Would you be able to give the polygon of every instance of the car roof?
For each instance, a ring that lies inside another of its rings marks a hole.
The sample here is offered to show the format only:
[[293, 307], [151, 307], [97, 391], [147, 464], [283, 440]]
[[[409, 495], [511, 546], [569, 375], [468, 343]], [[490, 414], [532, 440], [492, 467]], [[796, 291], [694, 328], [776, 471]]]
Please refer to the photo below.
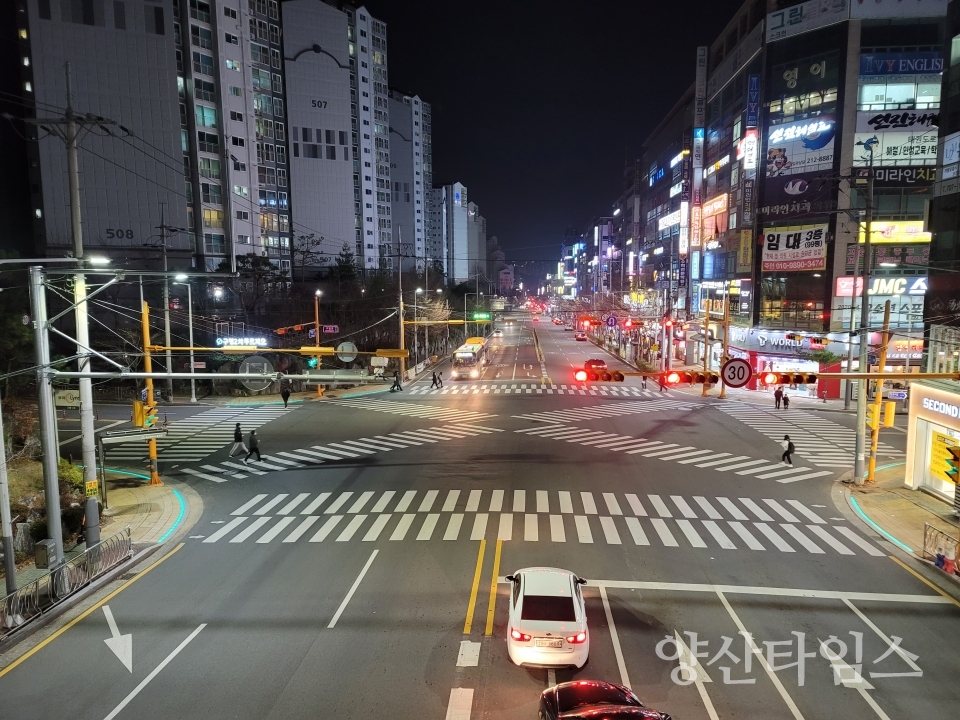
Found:
[[516, 574], [522, 575], [524, 580], [524, 593], [531, 595], [542, 595], [564, 597], [572, 597], [572, 579], [574, 575], [571, 571], [548, 567], [532, 567], [518, 570]]

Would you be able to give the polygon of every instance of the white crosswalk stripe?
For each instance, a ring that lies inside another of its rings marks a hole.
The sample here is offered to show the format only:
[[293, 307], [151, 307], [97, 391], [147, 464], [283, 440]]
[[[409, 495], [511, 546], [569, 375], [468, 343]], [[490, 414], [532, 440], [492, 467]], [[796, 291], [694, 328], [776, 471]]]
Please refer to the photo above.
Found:
[[406, 388], [403, 392], [421, 397], [467, 395], [517, 395], [529, 397], [535, 397], [547, 395], [567, 395], [628, 398], [635, 397], [657, 398], [672, 397], [678, 394], [670, 390], [660, 391], [616, 383], [604, 384], [591, 384], [586, 386], [571, 384], [516, 382], [450, 382], [440, 389], [430, 387], [430, 381], [422, 381]]
[[679, 402], [672, 400], [646, 400], [642, 401], [609, 403], [602, 405], [515, 415], [516, 418], [555, 423], [567, 423], [653, 412], [676, 411], [686, 412], [698, 406], [694, 404]]
[[[801, 457], [821, 467], [851, 468], [856, 439], [855, 431], [835, 422], [815, 411], [766, 409], [748, 403], [732, 402], [724, 405], [718, 406], [720, 410], [769, 438], [778, 442], [782, 441], [784, 435], [789, 435], [796, 448], [795, 457]], [[878, 445], [878, 455], [890, 457], [902, 457], [904, 453], [880, 441]]]
[[828, 525], [815, 511], [797, 499], [715, 497], [648, 494], [642, 498], [636, 494], [600, 493], [602, 506], [593, 492], [505, 490], [404, 490], [397, 501], [398, 490], [355, 490], [314, 494], [259, 493], [233, 511], [228, 522], [204, 539], [204, 543], [253, 541], [259, 545], [298, 542], [318, 525], [309, 542], [388, 541], [446, 541], [492, 539], [508, 541], [596, 544], [753, 552], [769, 551], [823, 555], [883, 557], [885, 552], [847, 525]]
[[414, 417], [462, 422], [483, 420], [497, 416], [495, 414], [475, 412], [461, 409], [429, 405], [423, 405], [398, 401], [392, 401], [369, 398], [342, 398], [327, 401], [333, 404], [348, 407]]
[[[178, 462], [197, 462], [222, 449], [232, 447], [235, 424], [239, 422], [244, 433], [245, 442], [249, 432], [296, 409], [296, 407], [283, 408], [282, 404], [275, 406], [271, 405], [251, 406], [223, 406], [204, 411], [183, 419], [169, 422], [167, 436], [157, 439], [158, 460], [163, 463]], [[145, 442], [126, 445], [108, 446], [106, 453], [108, 461], [142, 461], [147, 459], [148, 453]]]
[[[734, 471], [736, 475], [751, 476], [761, 479], [771, 479], [783, 485], [801, 480], [833, 475], [833, 471], [800, 466], [786, 467], [774, 463], [769, 459], [759, 459], [746, 456], [735, 456], [678, 444], [593, 431], [570, 425], [555, 424], [521, 429], [514, 432], [548, 439], [561, 440], [603, 450], [659, 459], [666, 462], [675, 462], [699, 468], [710, 468], [718, 472]], [[528, 419], [539, 419], [531, 416], [519, 416]]]

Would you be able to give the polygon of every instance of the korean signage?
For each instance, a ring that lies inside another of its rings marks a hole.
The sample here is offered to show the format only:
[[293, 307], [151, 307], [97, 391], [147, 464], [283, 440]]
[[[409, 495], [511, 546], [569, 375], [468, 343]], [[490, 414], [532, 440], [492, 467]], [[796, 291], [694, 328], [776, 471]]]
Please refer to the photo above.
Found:
[[[872, 221], [871, 226], [871, 243], [890, 243], [931, 242], [931, 233], [924, 231], [924, 220], [914, 221]], [[860, 222], [859, 243], [865, 243], [866, 237], [866, 223]]]
[[750, 75], [748, 78], [748, 95], [747, 99], [746, 128], [748, 129], [757, 128], [759, 119], [760, 93], [760, 75]]
[[688, 273], [688, 262], [686, 258], [682, 258], [678, 260], [678, 287], [683, 288], [687, 287]]
[[727, 210], [728, 208], [728, 193], [724, 193], [705, 202], [702, 207], [702, 217], [705, 218], [718, 214]]
[[[927, 288], [927, 276], [908, 276], [904, 277], [873, 277], [868, 292], [868, 296], [878, 295], [889, 296], [918, 295], [925, 295]], [[852, 276], [841, 276], [836, 278], [836, 297], [843, 297], [862, 296], [863, 277], [857, 277], [855, 282]]]
[[[960, 174], [960, 133], [953, 133], [942, 140], [943, 149], [941, 159], [942, 168], [941, 173], [941, 179], [946, 180], [951, 180], [953, 183], [938, 183], [937, 195], [949, 194], [956, 191], [957, 181], [955, 180]], [[946, 189], [943, 185], [947, 185]]]
[[[929, 473], [935, 477], [946, 482], [955, 483], [954, 479], [947, 473], [953, 469], [954, 457], [949, 448], [957, 446], [958, 440], [952, 436], [932, 429], [931, 434], [930, 460]], [[930, 409], [928, 403], [937, 405], [936, 411], [946, 414], [952, 417], [957, 417], [957, 406], [935, 401], [925, 398], [923, 402], [925, 408]]]
[[680, 228], [678, 240], [678, 252], [681, 258], [685, 258], [689, 249], [689, 202], [681, 202], [680, 215]]
[[937, 170], [936, 166], [897, 166], [884, 168], [874, 168], [873, 172], [875, 188], [886, 187], [930, 187], [936, 180]]
[[781, 125], [772, 126], [769, 131], [766, 165], [766, 177], [770, 178], [806, 172], [832, 169], [834, 157], [835, 121], [832, 115], [824, 115], [817, 118]]
[[850, 16], [855, 19], [874, 18], [925, 17], [941, 17], [946, 16], [947, 0], [911, 0], [907, 3], [903, 0], [855, 0], [851, 4]]
[[267, 339], [263, 337], [227, 337], [216, 339], [216, 346], [221, 347], [250, 346], [265, 347], [268, 343]]
[[884, 130], [896, 130], [914, 132], [936, 131], [939, 123], [939, 111], [906, 111], [880, 112], [870, 111], [857, 113], [857, 133], [872, 133]]
[[820, 173], [815, 172], [766, 179], [765, 184], [765, 196], [766, 204], [761, 211], [767, 221], [790, 218], [807, 217], [817, 213], [828, 213], [837, 209], [833, 183], [819, 178]]
[[937, 156], [938, 132], [936, 128], [925, 130], [919, 128], [913, 131], [889, 130], [885, 131], [856, 133], [854, 140], [854, 166], [868, 166], [872, 160], [874, 166], [935, 164]]
[[764, 231], [762, 262], [762, 272], [788, 271], [805, 271], [824, 270], [826, 266], [826, 240], [828, 225], [822, 224], [780, 228], [769, 228]]
[[[929, 262], [930, 244], [871, 244], [872, 267], [878, 267], [882, 263], [888, 266], [893, 265], [900, 267], [921, 266], [927, 266]], [[859, 247], [851, 243], [847, 247], [846, 270], [851, 273], [854, 268], [855, 257]], [[858, 273], [862, 272], [863, 253], [861, 248], [858, 257]]]
[[681, 224], [681, 214], [680, 210], [678, 210], [662, 217], [661, 217], [658, 223], [658, 229], [661, 231], [665, 230], [675, 225]]
[[755, 179], [745, 179], [743, 187], [743, 207], [742, 220], [743, 224], [748, 225], [753, 224], [754, 214], [754, 201]]
[[848, 0], [811, 0], [807, 2], [768, 14], [766, 25], [766, 42], [772, 42], [814, 30], [847, 20], [849, 15], [849, 5]]
[[750, 128], [745, 131], [744, 137], [737, 143], [737, 159], [743, 161], [743, 166], [748, 175], [753, 175], [757, 165], [758, 146], [759, 146], [758, 132], [756, 128]]
[[691, 165], [693, 169], [693, 201], [697, 206], [700, 202], [700, 195], [702, 176], [700, 170], [703, 165], [705, 134], [704, 130], [707, 81], [707, 71], [709, 47], [705, 46], [698, 46], [696, 57], [694, 115]]
[[753, 231], [749, 229], [745, 229], [740, 231], [740, 242], [738, 251], [737, 268], [737, 272], [745, 272], [752, 269], [753, 253]]
[[700, 206], [692, 206], [691, 211], [690, 246], [694, 248], [699, 248], [701, 244], [702, 215]]
[[860, 63], [859, 76], [867, 76], [910, 75], [925, 74], [940, 74], [943, 70], [943, 57], [941, 52], [916, 52], [914, 53], [886, 53], [864, 54], [860, 55]]

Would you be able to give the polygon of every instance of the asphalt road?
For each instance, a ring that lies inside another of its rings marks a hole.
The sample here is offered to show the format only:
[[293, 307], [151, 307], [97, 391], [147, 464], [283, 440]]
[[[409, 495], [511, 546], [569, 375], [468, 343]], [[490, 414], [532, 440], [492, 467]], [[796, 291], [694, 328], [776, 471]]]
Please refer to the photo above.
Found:
[[[474, 718], [534, 718], [538, 694], [552, 680], [595, 678], [628, 683], [644, 701], [679, 718], [947, 718], [955, 715], [960, 609], [890, 559], [894, 549], [855, 521], [833, 493], [841, 468], [819, 466], [815, 447], [795, 458], [796, 468], [780, 467], [777, 441], [713, 401], [678, 392], [641, 391], [635, 379], [594, 395], [571, 386], [572, 369], [599, 352], [547, 322], [537, 323], [545, 367], [537, 360], [529, 320], [507, 332], [491, 366], [502, 374], [477, 383], [447, 383], [448, 393], [429, 394], [429, 378], [396, 394], [382, 393], [305, 404], [260, 426], [263, 463], [248, 466], [227, 457], [231, 437], [200, 461], [185, 461], [172, 471], [201, 494], [205, 512], [178, 549], [106, 603], [120, 634], [132, 633], [132, 673], [104, 642], [112, 633], [100, 607], [0, 677], [3, 717], [166, 718], [447, 718], [453, 689]], [[512, 667], [505, 649], [507, 586], [496, 579], [534, 564], [564, 567], [584, 577], [592, 654], [585, 669], [549, 671]], [[676, 636], [701, 662], [697, 670], [679, 670]], [[833, 669], [831, 651], [856, 668]], [[827, 424], [810, 430], [831, 438]]]

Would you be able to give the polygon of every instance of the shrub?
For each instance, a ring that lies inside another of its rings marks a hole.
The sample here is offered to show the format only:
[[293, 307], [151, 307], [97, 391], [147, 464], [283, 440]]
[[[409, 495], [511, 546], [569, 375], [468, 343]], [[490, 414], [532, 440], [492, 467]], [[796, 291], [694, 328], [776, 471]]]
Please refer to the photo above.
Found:
[[64, 534], [69, 535], [75, 535], [80, 532], [84, 516], [84, 507], [67, 507], [63, 509], [61, 516]]
[[48, 533], [45, 518], [39, 518], [30, 523], [30, 535], [34, 542], [39, 542], [48, 538]]
[[83, 490], [84, 486], [83, 473], [81, 468], [61, 458], [59, 462], [58, 471], [58, 478], [61, 483], [66, 483], [69, 488], [76, 491]]

